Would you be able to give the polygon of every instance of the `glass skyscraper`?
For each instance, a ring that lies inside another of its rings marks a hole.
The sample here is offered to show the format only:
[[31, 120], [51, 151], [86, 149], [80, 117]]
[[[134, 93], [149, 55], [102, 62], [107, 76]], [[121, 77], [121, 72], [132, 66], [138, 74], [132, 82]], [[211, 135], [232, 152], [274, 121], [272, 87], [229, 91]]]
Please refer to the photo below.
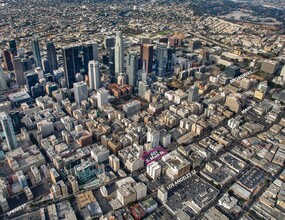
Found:
[[82, 61], [81, 57], [79, 57], [79, 47], [77, 46], [68, 46], [70, 47], [65, 47], [62, 49], [64, 65], [64, 77], [68, 88], [72, 88], [74, 83], [76, 82], [76, 73], [80, 72]]
[[134, 87], [137, 85], [138, 65], [138, 59], [136, 54], [134, 53], [129, 53], [127, 57], [126, 66], [126, 71], [128, 78], [128, 84]]
[[13, 127], [13, 125], [10, 116], [6, 113], [5, 112], [1, 112], [0, 114], [0, 118], [2, 127], [6, 141], [7, 144], [9, 149], [12, 150], [18, 147], [18, 145], [15, 134]]
[[56, 51], [55, 46], [53, 42], [47, 42], [46, 46], [47, 48], [47, 60], [48, 58], [49, 70], [51, 74], [54, 70], [58, 69], [58, 65]]
[[35, 66], [37, 67], [41, 67], [42, 69], [42, 63], [40, 50], [39, 45], [39, 43], [37, 39], [33, 39], [35, 40], [32, 40], [31, 45], [32, 43], [32, 49], [35, 62]]
[[16, 42], [14, 39], [9, 41], [9, 46], [10, 52], [11, 52], [13, 56], [17, 56], [17, 51]]

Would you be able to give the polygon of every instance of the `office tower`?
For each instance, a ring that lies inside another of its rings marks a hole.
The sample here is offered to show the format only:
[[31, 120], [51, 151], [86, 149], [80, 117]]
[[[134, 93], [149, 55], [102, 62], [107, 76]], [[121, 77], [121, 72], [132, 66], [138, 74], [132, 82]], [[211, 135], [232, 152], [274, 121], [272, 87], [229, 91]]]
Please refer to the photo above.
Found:
[[9, 47], [10, 51], [13, 56], [17, 56], [17, 52], [16, 41], [13, 39], [9, 41]]
[[81, 60], [79, 56], [79, 50], [78, 46], [71, 46], [69, 47], [65, 47], [62, 49], [64, 65], [64, 77], [68, 88], [72, 88], [73, 87], [73, 83], [75, 83], [75, 75], [80, 71], [81, 65]]
[[115, 52], [114, 48], [110, 48], [109, 53], [109, 74], [114, 77], [115, 75]]
[[37, 84], [31, 87], [31, 95], [34, 99], [40, 97], [40, 96], [44, 96], [45, 94], [44, 86], [38, 83]]
[[12, 56], [9, 50], [5, 49], [2, 54], [2, 55], [4, 59], [4, 68], [9, 71], [12, 71], [13, 69]]
[[97, 44], [92, 42], [89, 42], [83, 45], [83, 64], [85, 72], [86, 74], [88, 71], [88, 65], [89, 61], [93, 60], [98, 61], [98, 46]]
[[23, 68], [22, 62], [20, 57], [16, 56], [13, 59], [14, 69], [16, 81], [19, 86], [23, 85], [25, 84], [25, 80]]
[[33, 54], [35, 62], [35, 66], [37, 67], [41, 67], [42, 68], [41, 54], [40, 52], [39, 43], [37, 39], [35, 39], [31, 41]]
[[6, 113], [2, 112], [0, 113], [0, 117], [2, 128], [4, 132], [4, 134], [9, 150], [12, 150], [18, 147], [17, 139], [16, 138], [12, 123], [10, 116]]
[[101, 78], [100, 71], [99, 69], [100, 65], [98, 61], [93, 60], [89, 62], [88, 73], [89, 85], [90, 89], [95, 90], [99, 89], [101, 85]]
[[155, 180], [156, 179], [160, 176], [161, 176], [161, 169], [162, 171], [161, 166], [158, 162], [155, 161], [147, 165], [147, 173], [151, 178]]
[[108, 97], [109, 93], [106, 89], [102, 88], [100, 88], [97, 93], [97, 102], [98, 100], [97, 106], [101, 109], [103, 105], [108, 103]]
[[180, 46], [182, 45], [183, 37], [184, 36], [178, 35], [176, 36], [171, 36], [168, 40], [168, 44], [173, 47]]
[[2, 66], [2, 62], [0, 58], [0, 90], [3, 90], [8, 89], [7, 82], [5, 78], [4, 72]]
[[237, 77], [241, 75], [240, 67], [233, 65], [229, 66], [226, 67], [224, 72], [225, 74], [226, 75], [231, 78], [233, 78]]
[[166, 73], [166, 69], [168, 58], [168, 53], [167, 44], [163, 43], [159, 43], [158, 45], [157, 43], [157, 49], [156, 66], [156, 73], [158, 77], [165, 77]]
[[82, 74], [81, 73], [77, 73], [75, 76], [75, 81], [78, 82], [82, 82], [84, 78]]
[[210, 58], [210, 53], [208, 51], [204, 50], [202, 51], [201, 52], [199, 56], [199, 58], [202, 60], [200, 61], [202, 65], [205, 65], [209, 62]]
[[144, 99], [145, 98], [145, 94], [146, 92], [149, 88], [149, 87], [146, 81], [140, 81], [139, 84], [139, 89], [138, 93], [140, 97]]
[[78, 192], [79, 190], [78, 182], [76, 178], [74, 176], [70, 175], [67, 177], [67, 178], [73, 192], [74, 193]]
[[23, 70], [24, 72], [32, 69], [32, 65], [31, 60], [29, 57], [25, 57], [22, 61]]
[[120, 32], [117, 32], [116, 36], [115, 53], [115, 75], [117, 79], [118, 74], [124, 72], [124, 48], [123, 41], [122, 32], [118, 31]]
[[104, 41], [104, 45], [105, 49], [109, 49], [114, 47], [115, 45], [115, 39], [116, 38], [112, 37], [107, 36], [109, 37], [105, 37]]
[[44, 77], [44, 72], [40, 67], [36, 67], [35, 69], [35, 73], [37, 73], [39, 77], [39, 79], [43, 79]]
[[88, 99], [88, 93], [87, 84], [83, 82], [77, 82], [79, 83], [74, 83], [74, 94], [75, 100], [79, 106], [81, 106], [81, 102]]
[[195, 86], [191, 86], [189, 90], [188, 97], [188, 102], [193, 103], [191, 102], [196, 102], [198, 99], [198, 95], [199, 89], [198, 87], [194, 85]]
[[126, 66], [126, 71], [128, 78], [128, 84], [134, 87], [137, 85], [138, 75], [138, 59], [136, 54], [134, 53], [129, 53], [127, 57]]
[[74, 167], [74, 170], [75, 178], [76, 176], [79, 183], [80, 184], [84, 184], [89, 181], [96, 176], [96, 168], [94, 163], [88, 160], [87, 161], [83, 161], [81, 164]]
[[125, 74], [121, 73], [118, 75], [117, 82], [117, 84], [121, 86], [125, 85], [126, 83], [126, 79]]
[[42, 59], [43, 72], [44, 71], [46, 73], [52, 73], [50, 70], [49, 62], [47, 58], [46, 57]]
[[150, 44], [151, 43], [151, 39], [148, 37], [143, 37], [141, 38], [140, 39], [140, 44]]
[[172, 62], [173, 52], [173, 48], [169, 47], [168, 49], [167, 47], [167, 56], [166, 71], [167, 73], [171, 73], [172, 69]]
[[103, 65], [109, 65], [109, 60], [108, 55], [106, 51], [104, 51], [102, 57], [102, 61]]
[[9, 112], [9, 115], [11, 119], [14, 130], [16, 133], [20, 132], [23, 125], [23, 123], [21, 121], [22, 116], [19, 111], [11, 111], [13, 112]]
[[30, 73], [25, 76], [26, 80], [26, 85], [27, 83], [29, 93], [32, 94], [32, 92], [31, 88], [37, 84], [38, 82], [39, 84], [39, 77], [37, 73]]
[[151, 73], [153, 69], [153, 53], [154, 55], [153, 49], [153, 45], [147, 44], [142, 44], [140, 50], [140, 62], [141, 60], [140, 68], [144, 70], [145, 70], [146, 73]]
[[113, 154], [109, 156], [109, 166], [116, 172], [118, 172], [120, 168], [120, 160]]
[[46, 46], [47, 48], [47, 58], [49, 66], [49, 71], [51, 74], [54, 70], [58, 69], [58, 65], [57, 58], [56, 50], [55, 46], [53, 42], [47, 42]]
[[189, 47], [190, 51], [193, 51], [201, 48], [201, 42], [199, 40], [195, 39], [191, 40], [189, 42]]
[[159, 146], [160, 135], [160, 131], [155, 129], [149, 129], [147, 133], [147, 142], [150, 142], [153, 149], [154, 148], [155, 148]]
[[278, 61], [270, 60], [263, 60], [262, 63], [260, 70], [260, 71], [271, 74], [277, 73], [275, 72], [277, 71], [279, 66], [279, 62]]

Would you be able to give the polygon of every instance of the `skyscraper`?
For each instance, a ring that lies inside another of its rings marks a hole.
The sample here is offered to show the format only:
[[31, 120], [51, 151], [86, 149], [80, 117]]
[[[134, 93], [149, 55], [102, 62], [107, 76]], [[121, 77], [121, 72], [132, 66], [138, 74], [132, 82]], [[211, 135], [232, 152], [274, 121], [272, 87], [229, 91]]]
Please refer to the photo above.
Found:
[[102, 106], [103, 105], [108, 103], [108, 96], [109, 94], [107, 90], [103, 88], [100, 88], [97, 93], [97, 103], [98, 101], [97, 105], [101, 110]]
[[5, 69], [9, 70], [7, 71], [12, 71], [13, 69], [12, 56], [9, 50], [5, 49], [2, 54], [2, 55], [4, 59], [4, 65]]
[[25, 84], [25, 80], [23, 68], [22, 62], [20, 57], [16, 56], [13, 59], [14, 69], [16, 81], [19, 86]]
[[137, 78], [138, 72], [138, 59], [136, 54], [134, 53], [129, 53], [127, 57], [126, 66], [126, 71], [128, 78], [128, 84], [134, 87], [136, 86], [138, 77]]
[[168, 56], [167, 44], [163, 43], [159, 43], [158, 45], [157, 43], [157, 49], [156, 66], [156, 73], [158, 77], [165, 77], [166, 73], [167, 62]]
[[172, 69], [172, 63], [173, 49], [174, 48], [170, 47], [168, 48], [167, 49], [167, 60], [166, 67], [166, 71], [168, 74], [171, 73]]
[[33, 54], [35, 62], [35, 66], [37, 67], [41, 67], [42, 68], [41, 54], [40, 52], [39, 43], [37, 39], [35, 39], [31, 41]]
[[115, 71], [116, 77], [117, 79], [118, 74], [124, 72], [124, 48], [123, 41], [122, 32], [118, 31], [116, 35], [115, 52]]
[[10, 52], [11, 52], [13, 56], [17, 56], [17, 51], [16, 42], [13, 38], [12, 40], [9, 40], [9, 46]]
[[113, 37], [107, 36], [106, 38], [105, 36], [104, 43], [105, 49], [109, 49], [114, 47], [115, 45], [115, 38]]
[[2, 62], [0, 58], [0, 90], [3, 90], [8, 89], [6, 80], [4, 74], [4, 72], [2, 66]]
[[62, 49], [64, 65], [64, 77], [68, 88], [72, 88], [74, 83], [76, 82], [75, 77], [76, 73], [80, 72], [81, 64], [82, 63], [80, 58], [79, 55], [79, 50], [78, 46], [72, 46], [68, 47], [65, 47]]
[[39, 84], [39, 77], [37, 73], [30, 73], [25, 76], [26, 80], [26, 85], [27, 83], [29, 93], [32, 94], [32, 87], [36, 85], [38, 82]]
[[198, 100], [198, 96], [199, 88], [196, 86], [194, 85], [190, 87], [188, 95], [188, 102], [193, 103], [191, 102], [196, 102]]
[[88, 99], [88, 93], [87, 84], [83, 82], [77, 82], [79, 83], [74, 83], [74, 94], [75, 100], [80, 107], [82, 101]]
[[88, 65], [89, 61], [93, 60], [98, 61], [98, 45], [95, 43], [91, 42], [87, 42], [87, 43], [83, 45], [83, 64], [85, 72], [86, 74], [88, 71]]
[[54, 70], [58, 69], [58, 64], [57, 59], [56, 50], [55, 46], [53, 42], [47, 42], [46, 46], [47, 48], [47, 58], [49, 66], [49, 71], [51, 74]]
[[153, 69], [153, 45], [147, 44], [142, 44], [140, 50], [140, 61], [141, 61], [140, 65], [141, 69], [144, 69], [146, 73], [151, 73]]
[[9, 149], [12, 150], [18, 147], [17, 139], [16, 138], [12, 123], [10, 116], [6, 113], [5, 112], [1, 112], [0, 115], [1, 124], [3, 129], [5, 138]]
[[115, 75], [115, 55], [114, 48], [110, 48], [109, 51], [109, 74], [114, 77]]
[[101, 80], [100, 70], [99, 69], [100, 65], [98, 61], [92, 60], [93, 61], [89, 61], [88, 68], [89, 66], [88, 70], [89, 86], [92, 90], [96, 90], [100, 88]]

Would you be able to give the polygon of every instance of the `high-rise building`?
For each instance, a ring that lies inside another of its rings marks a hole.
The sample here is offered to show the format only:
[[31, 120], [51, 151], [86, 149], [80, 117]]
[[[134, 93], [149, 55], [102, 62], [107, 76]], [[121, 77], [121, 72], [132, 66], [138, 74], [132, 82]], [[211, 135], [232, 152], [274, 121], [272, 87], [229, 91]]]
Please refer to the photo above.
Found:
[[193, 103], [191, 102], [196, 102], [198, 99], [198, 95], [199, 89], [198, 87], [194, 85], [195, 86], [191, 86], [189, 90], [188, 97], [188, 102]]
[[74, 83], [74, 94], [75, 100], [80, 107], [82, 101], [88, 99], [88, 93], [87, 84], [83, 82], [77, 82], [79, 83]]
[[156, 179], [161, 175], [161, 169], [162, 171], [161, 167], [158, 162], [153, 162], [147, 165], [147, 173], [151, 178], [155, 180]]
[[115, 52], [115, 69], [116, 79], [118, 75], [119, 74], [124, 72], [124, 49], [122, 33], [120, 30], [116, 35]]
[[277, 73], [275, 72], [277, 71], [279, 66], [279, 62], [274, 60], [263, 60], [262, 63], [260, 70], [260, 71], [271, 74]]
[[19, 86], [25, 84], [25, 80], [23, 68], [22, 62], [20, 57], [16, 56], [13, 59], [14, 69], [16, 81]]
[[75, 174], [76, 178], [77, 177], [79, 184], [83, 184], [90, 180], [96, 176], [96, 168], [94, 163], [90, 161], [84, 161], [79, 165], [78, 165], [74, 168]]
[[152, 146], [152, 148], [158, 147], [159, 145], [160, 135], [160, 131], [155, 129], [150, 129], [149, 131], [148, 129], [147, 136], [147, 142], [150, 142]]
[[198, 49], [201, 48], [201, 42], [199, 40], [195, 39], [191, 40], [189, 42], [189, 47], [190, 51], [193, 51]]
[[121, 73], [118, 75], [117, 82], [117, 84], [121, 86], [125, 85], [126, 83], [126, 79], [125, 74]]
[[114, 48], [110, 48], [109, 51], [109, 74], [114, 77], [115, 75], [115, 53]]
[[102, 108], [102, 104], [103, 105], [108, 103], [108, 97], [109, 93], [106, 89], [102, 88], [100, 88], [97, 93], [97, 102], [98, 100], [97, 106], [100, 108]]
[[145, 98], [145, 94], [146, 92], [149, 88], [149, 87], [146, 81], [140, 81], [139, 84], [139, 89], [138, 93], [140, 97], [144, 99]]
[[58, 69], [58, 65], [57, 58], [56, 50], [55, 46], [53, 42], [47, 42], [46, 46], [47, 48], [47, 58], [49, 66], [49, 71], [51, 74], [54, 70]]
[[2, 54], [2, 55], [4, 59], [4, 68], [8, 70], [8, 71], [12, 71], [13, 69], [12, 56], [9, 50], [5, 49]]
[[7, 82], [5, 78], [4, 73], [2, 66], [2, 62], [0, 58], [0, 90], [3, 90], [8, 89]]
[[43, 71], [46, 73], [52, 73], [50, 70], [49, 62], [47, 58], [45, 56], [42, 60]]
[[165, 77], [167, 69], [168, 53], [167, 44], [163, 43], [159, 43], [157, 46], [157, 50], [156, 65], [156, 73], [158, 77]]
[[26, 85], [27, 83], [29, 93], [32, 94], [32, 87], [36, 85], [38, 82], [39, 84], [39, 78], [38, 74], [33, 72], [34, 73], [30, 73], [25, 76], [26, 80]]
[[0, 114], [0, 118], [2, 127], [8, 148], [11, 150], [12, 150], [18, 147], [17, 139], [16, 138], [12, 123], [10, 116], [6, 113], [5, 112], [1, 112]]
[[120, 160], [113, 154], [109, 156], [109, 164], [112, 169], [117, 172], [118, 170], [119, 172], [120, 166]]
[[126, 64], [126, 71], [128, 78], [128, 84], [134, 87], [137, 85], [138, 75], [138, 59], [136, 54], [134, 53], [129, 53], [127, 57]]
[[31, 41], [33, 54], [35, 62], [35, 66], [37, 67], [41, 67], [42, 69], [41, 53], [40, 54], [39, 41], [36, 39], [35, 39]]
[[68, 177], [68, 181], [72, 189], [73, 193], [75, 193], [79, 191], [78, 181], [77, 180], [74, 176], [70, 175]]
[[17, 49], [16, 42], [13, 38], [12, 40], [9, 40], [9, 47], [10, 51], [13, 56], [17, 56]]
[[68, 47], [65, 47], [62, 49], [64, 65], [64, 77], [68, 88], [72, 88], [74, 83], [76, 82], [75, 77], [76, 73], [80, 72], [82, 62], [79, 56], [79, 50], [78, 46], [72, 46]]
[[110, 36], [106, 37], [104, 40], [104, 43], [105, 49], [109, 49], [114, 47], [115, 45], [115, 38], [113, 37], [108, 37]]
[[172, 69], [172, 62], [173, 52], [173, 48], [171, 47], [170, 46], [167, 50], [167, 56], [166, 71], [167, 73], [171, 73]]
[[144, 70], [145, 70], [146, 73], [151, 73], [153, 70], [153, 45], [147, 44], [142, 44], [140, 50], [140, 68]]
[[88, 68], [88, 73], [89, 85], [90, 89], [95, 90], [99, 89], [101, 85], [101, 78], [100, 71], [99, 66], [100, 68], [100, 63], [98, 61], [92, 60], [93, 61], [89, 61]]
[[98, 46], [97, 44], [92, 42], [89, 42], [83, 45], [83, 64], [85, 72], [86, 74], [88, 71], [88, 67], [89, 61], [93, 60], [98, 61]]

